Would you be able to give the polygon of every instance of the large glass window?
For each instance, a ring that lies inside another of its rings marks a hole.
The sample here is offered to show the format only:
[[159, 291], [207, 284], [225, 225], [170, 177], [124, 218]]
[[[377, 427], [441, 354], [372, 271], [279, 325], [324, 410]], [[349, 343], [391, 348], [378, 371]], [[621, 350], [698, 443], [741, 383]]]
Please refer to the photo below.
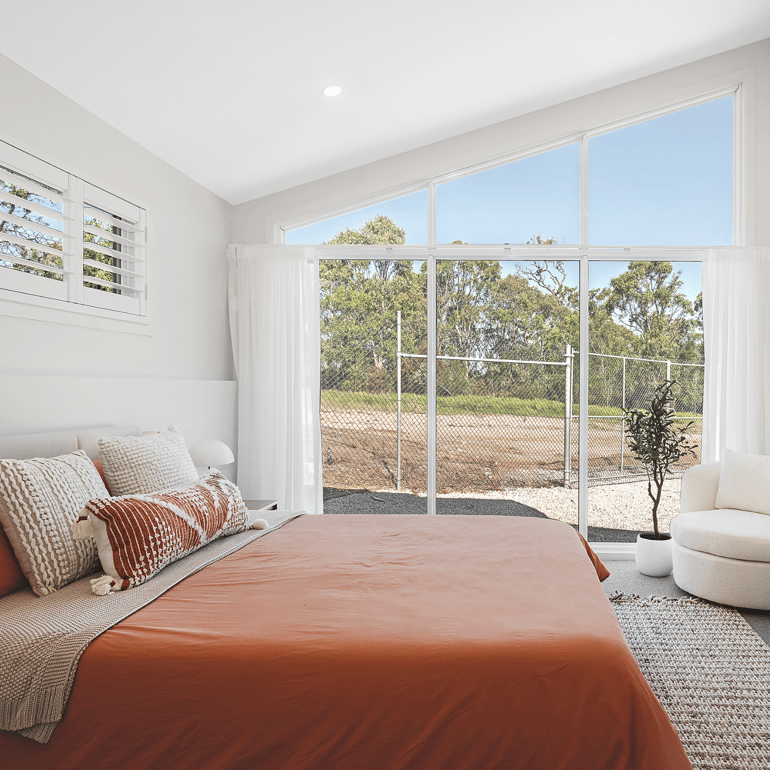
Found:
[[334, 513], [358, 512], [352, 505], [359, 494], [365, 496], [367, 504], [387, 513], [426, 513], [427, 473], [427, 411], [426, 273], [424, 261], [331, 259], [320, 261], [321, 309], [321, 424], [325, 510]]
[[579, 244], [580, 224], [580, 145], [576, 143], [437, 185], [436, 191], [437, 229], [437, 244], [449, 244], [457, 242], [479, 244], [523, 244], [541, 239], [570, 244]]
[[[673, 380], [678, 425], [686, 426], [693, 452], [678, 464], [666, 486], [660, 511], [662, 531], [675, 511], [680, 473], [700, 459], [704, 367], [700, 247], [733, 244], [733, 94], [667, 115], [600, 134], [586, 133], [579, 142], [458, 178], [429, 184], [427, 190], [287, 233], [287, 241], [340, 244], [322, 264], [322, 420], [325, 491], [332, 495], [366, 494], [385, 512], [545, 516], [584, 526], [591, 541], [632, 542], [639, 531], [652, 528], [645, 473], [629, 444], [623, 410], [647, 408], [655, 386]], [[393, 246], [379, 258], [344, 259], [344, 247], [369, 244]], [[398, 259], [398, 245], [424, 243], [435, 227], [436, 238], [419, 261]], [[588, 308], [588, 335], [581, 341], [580, 304]], [[649, 246], [643, 252], [606, 246]], [[432, 321], [435, 316], [435, 360], [432, 356]], [[579, 456], [581, 436], [587, 439], [584, 456]], [[590, 280], [579, 281], [581, 264]], [[342, 502], [331, 512], [347, 512]]]
[[428, 244], [428, 191], [423, 190], [412, 194], [386, 201], [309, 225], [291, 230], [286, 233], [286, 242], [290, 244], [305, 244], [336, 243], [352, 245], [375, 244], [389, 245], [408, 244]]
[[474, 260], [439, 260], [436, 271], [437, 376], [436, 381], [436, 513], [441, 514], [476, 514], [517, 515], [550, 518], [578, 525], [577, 487], [578, 471], [576, 360], [572, 350], [579, 344], [578, 262], [505, 261], [478, 259]]
[[[501, 244], [576, 245], [581, 243], [581, 216], [588, 245], [724, 246], [733, 244], [733, 131], [735, 99], [732, 94], [588, 138], [585, 162], [581, 165], [580, 141], [435, 184], [435, 231], [437, 244]], [[286, 232], [286, 243], [392, 244], [428, 244], [430, 231], [428, 191], [423, 190]], [[361, 235], [363, 225], [384, 217], [399, 224], [397, 230], [372, 229]], [[581, 209], [581, 176], [587, 193]]]
[[702, 266], [700, 262], [674, 263], [666, 261], [590, 262], [589, 283], [592, 300], [589, 317], [588, 414], [588, 534], [592, 541], [635, 542], [638, 532], [652, 530], [651, 505], [646, 471], [631, 448], [623, 410], [648, 410], [656, 387], [668, 381], [674, 382], [676, 426], [687, 429], [691, 452], [672, 468], [659, 501], [658, 517], [661, 531], [667, 532], [670, 519], [678, 513], [680, 478], [686, 467], [699, 463], [703, 413], [704, 360], [702, 318]]
[[592, 244], [681, 245], [723, 246], [733, 244], [733, 97], [729, 96], [591, 138], [588, 142], [588, 242]]

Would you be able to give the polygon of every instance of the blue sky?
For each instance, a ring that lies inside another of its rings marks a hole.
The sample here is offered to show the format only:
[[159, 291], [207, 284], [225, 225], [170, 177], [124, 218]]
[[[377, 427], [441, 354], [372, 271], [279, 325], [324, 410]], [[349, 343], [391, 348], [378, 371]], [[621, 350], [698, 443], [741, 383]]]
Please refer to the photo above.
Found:
[[[588, 224], [590, 245], [668, 245], [716, 246], [732, 244], [733, 150], [733, 97], [729, 96], [593, 138], [588, 141]], [[437, 243], [463, 242], [481, 244], [521, 244], [534, 237], [555, 238], [558, 243], [575, 244], [579, 243], [579, 146], [574, 144], [437, 186]], [[421, 191], [286, 233], [288, 243], [324, 243], [346, 228], [358, 228], [374, 216], [385, 215], [405, 229], [407, 244], [426, 244], [428, 229], [427, 191]], [[590, 283], [592, 288], [625, 270], [628, 263], [593, 263]], [[685, 293], [694, 298], [700, 290], [701, 270], [700, 263], [679, 263], [685, 283]]]

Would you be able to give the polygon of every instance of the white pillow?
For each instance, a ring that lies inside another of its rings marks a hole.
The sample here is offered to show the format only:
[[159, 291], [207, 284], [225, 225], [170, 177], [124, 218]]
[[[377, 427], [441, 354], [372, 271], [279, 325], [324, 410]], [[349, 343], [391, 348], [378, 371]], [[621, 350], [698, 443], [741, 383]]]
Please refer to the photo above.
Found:
[[108, 498], [108, 493], [93, 463], [83, 450], [53, 458], [36, 458], [24, 460], [0, 460], [0, 524], [5, 531], [20, 565], [34, 592], [39, 596], [47, 595], [94, 571], [98, 565], [96, 547], [92, 538], [79, 543], [72, 539], [71, 529], [85, 503], [94, 498]]
[[98, 441], [103, 470], [112, 496], [146, 494], [189, 486], [198, 483], [199, 477], [182, 435], [173, 425], [164, 431], [144, 436], [103, 438]]
[[741, 453], [725, 448], [721, 464], [719, 484], [715, 501], [716, 508], [750, 511], [770, 515], [770, 456]]

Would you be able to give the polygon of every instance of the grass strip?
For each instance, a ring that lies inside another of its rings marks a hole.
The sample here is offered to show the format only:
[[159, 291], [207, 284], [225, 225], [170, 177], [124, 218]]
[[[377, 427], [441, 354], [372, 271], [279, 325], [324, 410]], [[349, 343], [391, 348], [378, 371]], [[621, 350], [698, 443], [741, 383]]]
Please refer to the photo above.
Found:
[[[563, 418], [565, 413], [564, 402], [538, 398], [528, 399], [504, 396], [458, 395], [458, 396], [437, 396], [437, 413], [444, 415], [494, 415], [533, 416]], [[325, 390], [321, 394], [321, 409], [342, 410], [353, 410], [392, 413], [397, 412], [397, 397], [395, 393], [379, 393]], [[401, 406], [403, 413], [427, 413], [427, 396], [403, 392]], [[623, 417], [622, 408], [595, 404], [588, 407], [588, 416], [603, 417]], [[702, 416], [682, 411], [678, 416], [677, 424]], [[572, 411], [573, 418], [579, 415], [579, 407], [574, 403]]]

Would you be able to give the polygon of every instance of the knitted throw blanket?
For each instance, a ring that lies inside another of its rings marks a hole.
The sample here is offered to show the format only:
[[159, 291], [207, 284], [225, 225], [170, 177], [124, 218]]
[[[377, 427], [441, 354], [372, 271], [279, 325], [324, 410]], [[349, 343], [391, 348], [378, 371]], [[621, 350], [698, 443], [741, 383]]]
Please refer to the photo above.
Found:
[[165, 568], [152, 579], [130, 590], [98, 597], [91, 593], [90, 575], [46, 596], [36, 597], [30, 589], [17, 591], [0, 599], [0, 729], [14, 732], [41, 743], [47, 743], [64, 714], [80, 657], [90, 642], [106, 630], [152, 601], [182, 580], [299, 516], [301, 512], [282, 512], [266, 516], [271, 526], [264, 530], [252, 530], [219, 539]]

